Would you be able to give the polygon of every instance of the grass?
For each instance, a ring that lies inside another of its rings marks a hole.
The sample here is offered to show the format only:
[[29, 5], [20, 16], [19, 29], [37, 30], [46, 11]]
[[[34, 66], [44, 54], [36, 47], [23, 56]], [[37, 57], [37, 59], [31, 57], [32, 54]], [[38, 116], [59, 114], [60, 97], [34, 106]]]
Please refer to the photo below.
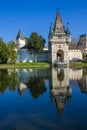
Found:
[[50, 64], [46, 62], [31, 62], [33, 63], [28, 62], [27, 63], [23, 63], [9, 64], [0, 64], [0, 69], [11, 68], [49, 68], [50, 66]]
[[[50, 64], [46, 62], [30, 62], [32, 63], [28, 62], [27, 63], [23, 63], [9, 64], [0, 64], [0, 69], [14, 68], [49, 68], [50, 66]], [[72, 68], [87, 68], [87, 63], [83, 62], [70, 62], [69, 67]]]
[[72, 68], [87, 68], [87, 63], [83, 62], [70, 62], [70, 63], [69, 67]]

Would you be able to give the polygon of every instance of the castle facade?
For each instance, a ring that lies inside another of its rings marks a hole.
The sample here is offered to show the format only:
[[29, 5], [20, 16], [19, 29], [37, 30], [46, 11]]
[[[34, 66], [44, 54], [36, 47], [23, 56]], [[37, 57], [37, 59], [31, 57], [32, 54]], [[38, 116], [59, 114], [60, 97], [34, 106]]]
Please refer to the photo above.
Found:
[[[85, 57], [87, 50], [87, 35], [81, 35], [79, 41], [77, 48], [78, 49], [71, 50], [69, 49], [69, 45], [71, 42], [71, 36], [70, 31], [68, 27], [68, 25], [67, 23], [67, 27], [65, 27], [62, 21], [62, 20], [59, 10], [57, 10], [57, 12], [55, 20], [54, 26], [53, 28], [51, 23], [50, 28], [48, 39], [49, 39], [48, 43], [48, 47], [46, 47], [44, 48], [42, 53], [38, 54], [37, 59], [37, 61], [41, 62], [43, 61], [51, 63], [53, 65], [60, 64], [69, 65], [69, 61], [76, 61], [83, 60]], [[16, 38], [16, 44], [18, 49], [17, 52], [17, 62], [34, 62], [34, 53], [31, 53], [31, 51], [28, 51], [28, 49], [26, 45], [26, 40], [22, 35], [21, 31], [19, 31]]]

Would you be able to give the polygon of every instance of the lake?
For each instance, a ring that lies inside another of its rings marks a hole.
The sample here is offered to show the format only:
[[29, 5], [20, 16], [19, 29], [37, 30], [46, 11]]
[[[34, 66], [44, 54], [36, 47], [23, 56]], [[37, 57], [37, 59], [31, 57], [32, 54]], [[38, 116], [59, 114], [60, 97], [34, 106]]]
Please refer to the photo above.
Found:
[[0, 70], [0, 130], [59, 130], [86, 130], [87, 128], [87, 75], [87, 70], [85, 69], [79, 69], [59, 68], [53, 68], [49, 69], [10, 69]]

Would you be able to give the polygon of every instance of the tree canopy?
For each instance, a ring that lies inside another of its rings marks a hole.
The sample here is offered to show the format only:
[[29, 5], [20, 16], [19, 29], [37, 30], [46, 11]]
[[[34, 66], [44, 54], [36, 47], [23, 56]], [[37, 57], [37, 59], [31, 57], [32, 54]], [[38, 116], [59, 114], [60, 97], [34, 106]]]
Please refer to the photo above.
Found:
[[16, 51], [15, 52], [16, 46], [14, 41], [10, 41], [8, 44], [8, 49], [9, 55], [8, 53], [9, 60], [8, 58], [8, 63], [14, 64], [16, 62], [17, 58]]
[[45, 39], [40, 35], [40, 36], [35, 32], [33, 32], [30, 36], [30, 38], [28, 40], [28, 49], [29, 51], [32, 50], [34, 51], [35, 56], [39, 53], [43, 51], [43, 48], [45, 43]]
[[0, 64], [6, 64], [8, 61], [8, 48], [6, 44], [5, 44], [1, 38], [0, 39]]

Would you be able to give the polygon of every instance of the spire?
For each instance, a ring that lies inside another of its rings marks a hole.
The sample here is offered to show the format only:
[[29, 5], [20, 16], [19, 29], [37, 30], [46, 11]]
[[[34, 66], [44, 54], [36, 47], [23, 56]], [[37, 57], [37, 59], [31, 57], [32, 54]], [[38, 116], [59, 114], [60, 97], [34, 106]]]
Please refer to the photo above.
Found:
[[57, 12], [56, 17], [54, 28], [54, 32], [64, 32], [64, 27], [62, 21], [62, 19], [60, 14], [60, 10], [61, 9], [57, 8]]
[[50, 28], [49, 35], [52, 34], [53, 34], [52, 22], [51, 24], [50, 22]]
[[17, 41], [20, 37], [20, 39], [23, 39], [23, 36], [21, 30], [19, 29], [16, 39]]
[[62, 21], [60, 13], [60, 9], [58, 7], [57, 9], [57, 13], [56, 18], [57, 22], [63, 23], [62, 22]]
[[69, 26], [69, 22], [67, 22], [67, 29], [66, 27], [67, 34], [70, 34]]
[[61, 11], [59, 10], [61, 9], [57, 8], [57, 14]]

